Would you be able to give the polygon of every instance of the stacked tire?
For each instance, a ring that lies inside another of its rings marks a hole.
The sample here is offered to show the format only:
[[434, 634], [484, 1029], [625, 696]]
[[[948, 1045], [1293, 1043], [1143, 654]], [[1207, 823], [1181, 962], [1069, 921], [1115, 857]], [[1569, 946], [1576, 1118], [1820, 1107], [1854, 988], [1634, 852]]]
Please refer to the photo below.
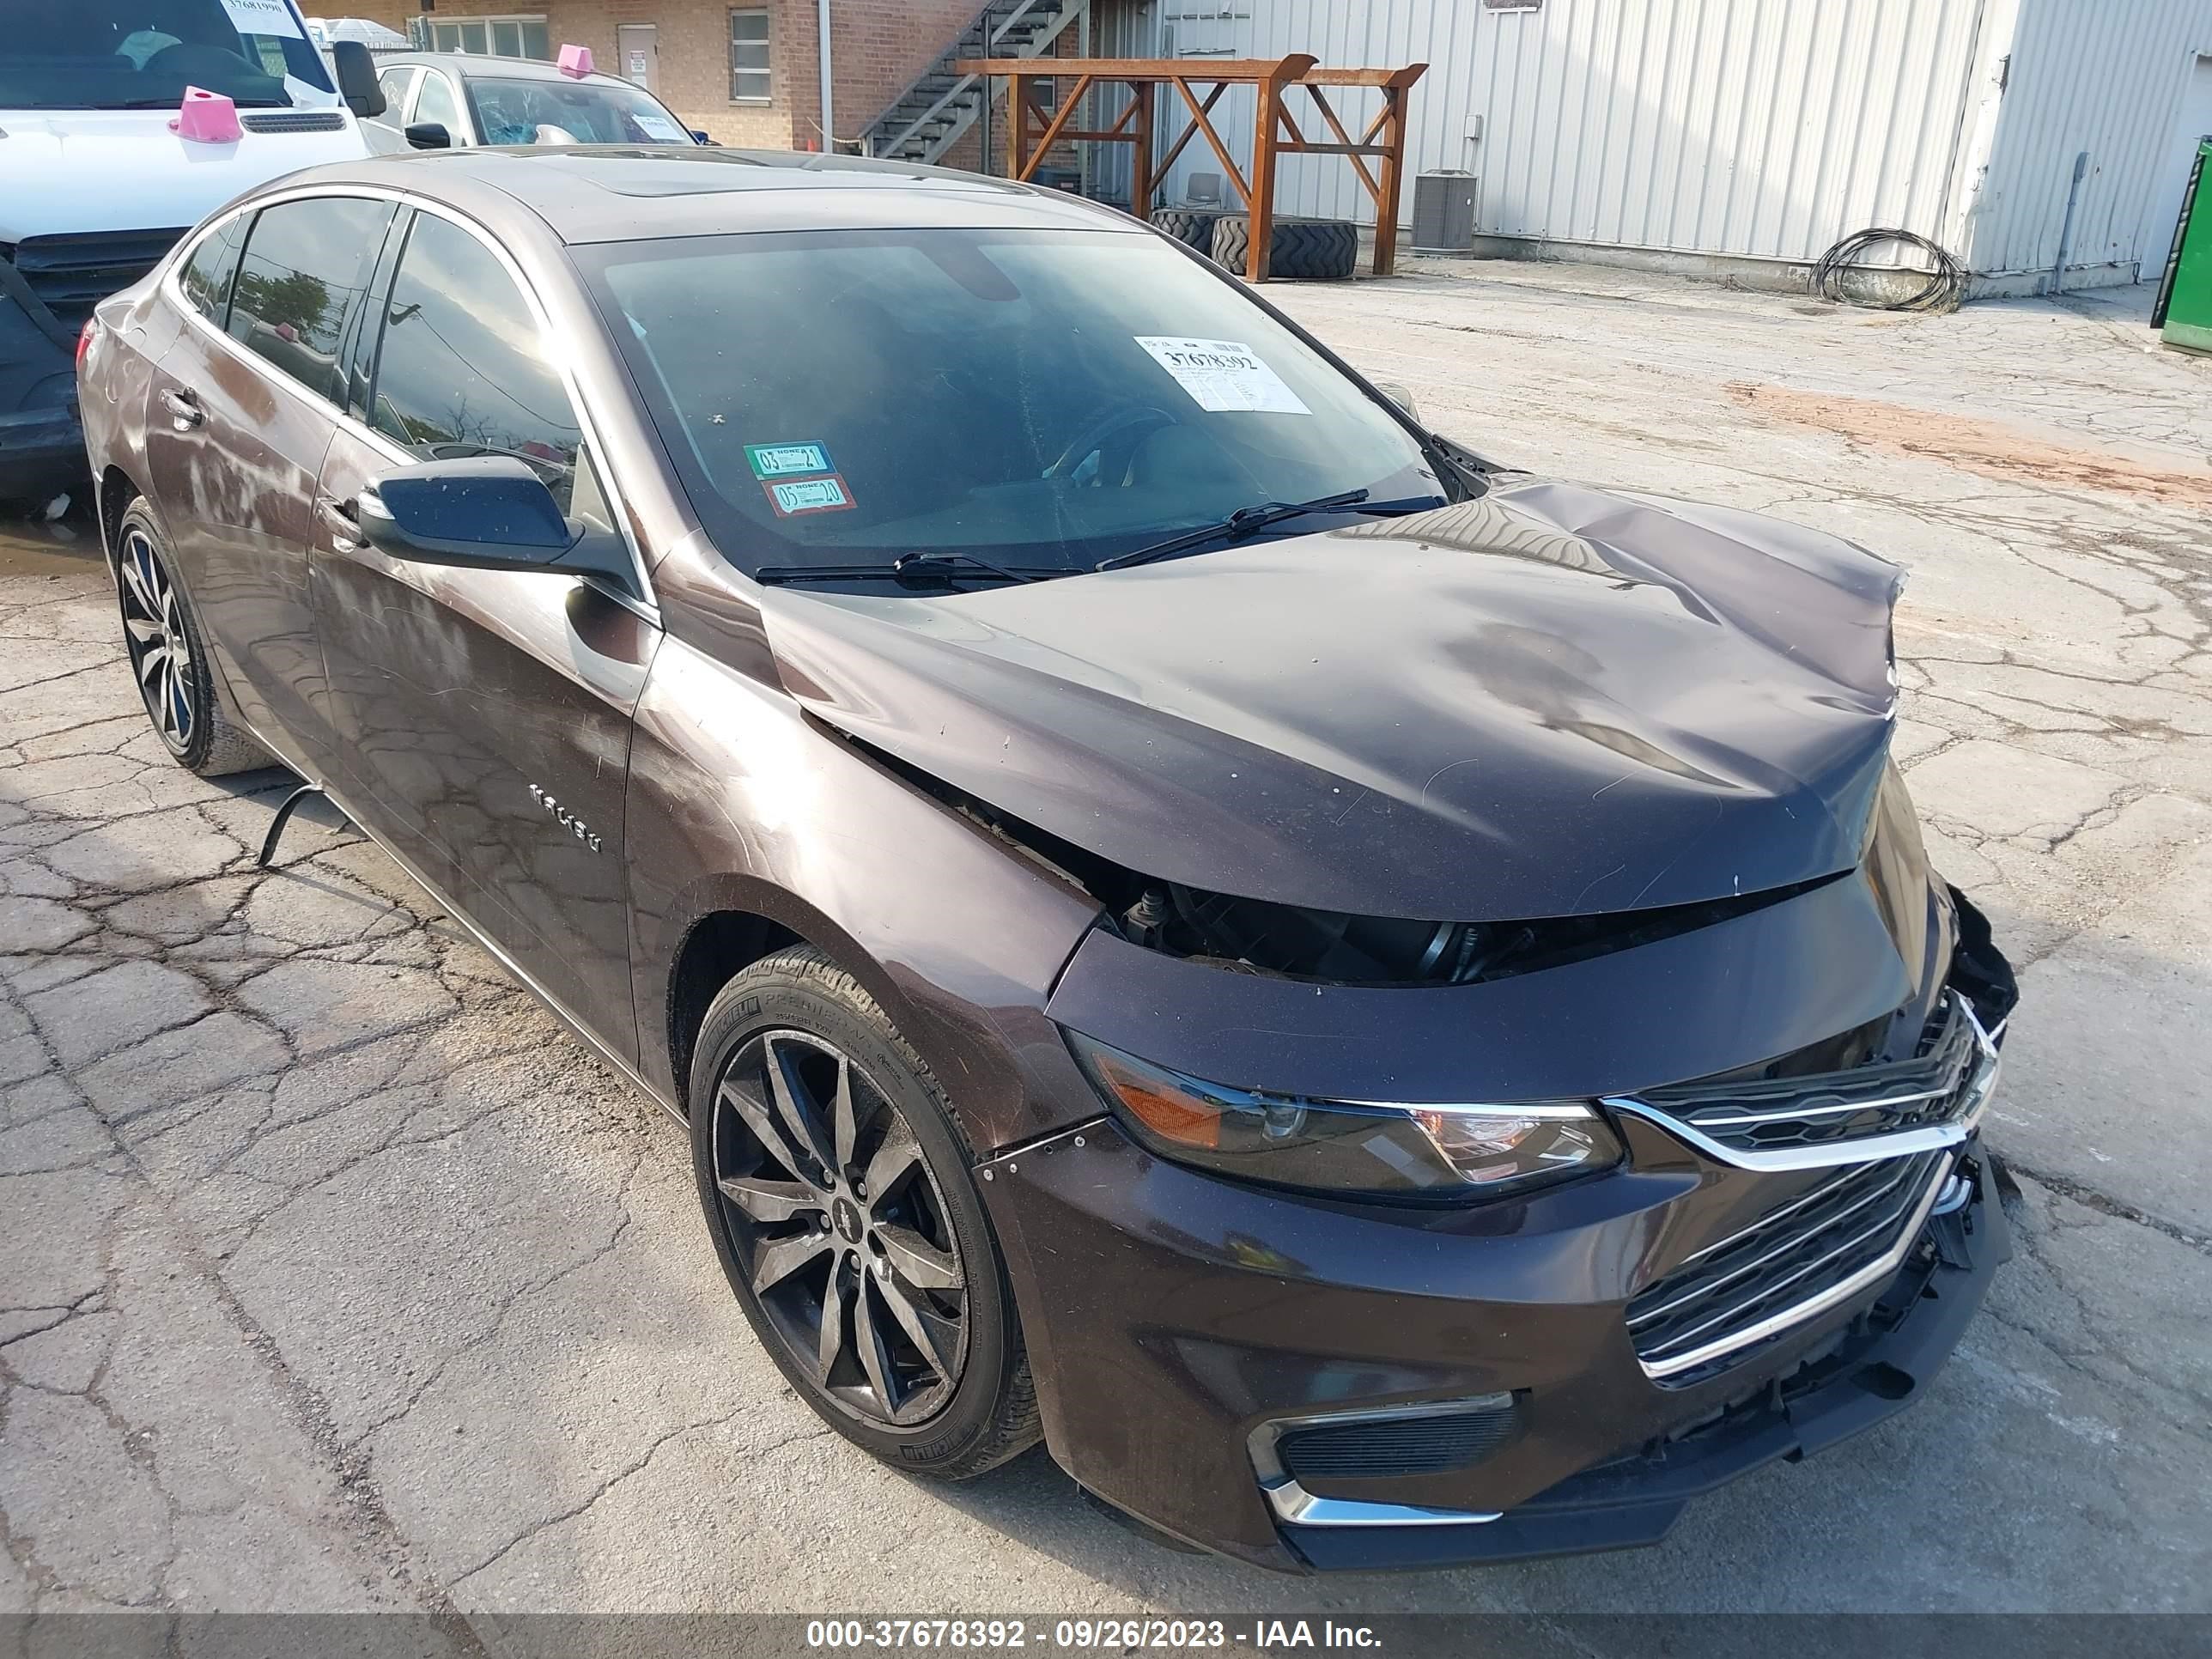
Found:
[[1151, 219], [1155, 228], [1203, 254], [1210, 254], [1216, 225], [1224, 216], [1220, 210], [1173, 208], [1156, 209]]
[[[1358, 233], [1351, 221], [1278, 216], [1274, 222], [1267, 274], [1273, 278], [1331, 280], [1351, 279], [1357, 265]], [[1218, 215], [1208, 251], [1213, 260], [1235, 273], [1245, 270], [1249, 246], [1249, 223], [1246, 215]]]

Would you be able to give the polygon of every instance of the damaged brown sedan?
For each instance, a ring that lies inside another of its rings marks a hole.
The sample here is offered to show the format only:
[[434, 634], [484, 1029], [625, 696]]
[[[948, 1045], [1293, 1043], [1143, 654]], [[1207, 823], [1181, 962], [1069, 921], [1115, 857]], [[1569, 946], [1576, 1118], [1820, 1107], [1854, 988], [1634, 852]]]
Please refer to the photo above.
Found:
[[1894, 568], [1835, 538], [1765, 519], [1516, 475], [1437, 435], [1240, 284], [1142, 225], [1074, 199], [949, 173], [823, 158], [589, 148], [423, 155], [294, 175], [230, 206], [94, 317], [81, 353], [82, 403], [125, 630], [150, 716], [179, 762], [207, 774], [278, 762], [328, 794], [606, 1058], [689, 1125], [708, 1232], [758, 1337], [799, 1393], [858, 1445], [921, 1474], [975, 1476], [1038, 1442], [1094, 1497], [1161, 1534], [1277, 1569], [1409, 1566], [1613, 1547], [1657, 1539], [1694, 1494], [1762, 1463], [1818, 1449], [1907, 1404], [1941, 1364], [2007, 1249], [1992, 1163], [1978, 1139], [2014, 990], [1980, 915], [1930, 872], [1891, 749]]

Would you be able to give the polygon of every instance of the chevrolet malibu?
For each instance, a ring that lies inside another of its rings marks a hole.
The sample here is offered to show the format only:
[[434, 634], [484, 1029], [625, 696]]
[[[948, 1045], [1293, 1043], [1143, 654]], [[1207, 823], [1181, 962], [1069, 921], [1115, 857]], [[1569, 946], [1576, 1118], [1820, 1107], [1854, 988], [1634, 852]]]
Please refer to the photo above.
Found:
[[1875, 1423], [1924, 1389], [2008, 1252], [1995, 1166], [1978, 1139], [2014, 984], [1981, 915], [1930, 871], [1891, 750], [1896, 568], [1815, 530], [1515, 472], [1438, 435], [1233, 278], [1113, 210], [989, 179], [852, 160], [587, 147], [408, 155], [301, 173], [233, 203], [94, 317], [80, 349], [82, 409], [126, 647], [152, 722], [179, 763], [206, 775], [280, 763], [337, 805], [617, 1071], [687, 1124], [708, 1237], [758, 1339], [796, 1391], [857, 1446], [919, 1474], [973, 1477], [1042, 1440], [1082, 1489], [1156, 1534], [1281, 1570], [1423, 1566], [1650, 1542], [1702, 1491]]

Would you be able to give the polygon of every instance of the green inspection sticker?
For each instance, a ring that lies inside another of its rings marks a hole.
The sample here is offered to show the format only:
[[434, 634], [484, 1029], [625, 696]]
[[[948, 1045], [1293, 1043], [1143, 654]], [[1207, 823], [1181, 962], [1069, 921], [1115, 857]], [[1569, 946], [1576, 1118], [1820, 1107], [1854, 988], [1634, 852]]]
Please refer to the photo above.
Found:
[[851, 508], [855, 505], [842, 477], [835, 476], [787, 481], [763, 481], [763, 487], [780, 517]]
[[836, 471], [824, 446], [817, 442], [791, 443], [745, 446], [745, 454], [757, 478], [766, 480], [812, 474], [832, 473]]

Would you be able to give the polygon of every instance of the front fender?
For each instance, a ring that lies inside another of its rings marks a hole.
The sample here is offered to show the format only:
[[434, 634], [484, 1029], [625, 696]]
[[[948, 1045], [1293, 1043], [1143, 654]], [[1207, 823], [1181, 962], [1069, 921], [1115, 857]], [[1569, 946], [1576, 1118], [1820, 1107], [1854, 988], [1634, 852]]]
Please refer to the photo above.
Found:
[[807, 720], [783, 690], [744, 674], [673, 633], [658, 654], [635, 717], [626, 816], [632, 874], [633, 980], [641, 1067], [672, 1101], [684, 1097], [671, 1043], [672, 977], [687, 938], [705, 917], [732, 911], [766, 917], [811, 943], [860, 980], [927, 1064], [954, 1103], [972, 1143], [987, 1152], [1096, 1110], [1095, 1100], [1070, 1090], [1064, 1047], [1042, 1009], [1058, 975], [1098, 914], [1097, 904]]

